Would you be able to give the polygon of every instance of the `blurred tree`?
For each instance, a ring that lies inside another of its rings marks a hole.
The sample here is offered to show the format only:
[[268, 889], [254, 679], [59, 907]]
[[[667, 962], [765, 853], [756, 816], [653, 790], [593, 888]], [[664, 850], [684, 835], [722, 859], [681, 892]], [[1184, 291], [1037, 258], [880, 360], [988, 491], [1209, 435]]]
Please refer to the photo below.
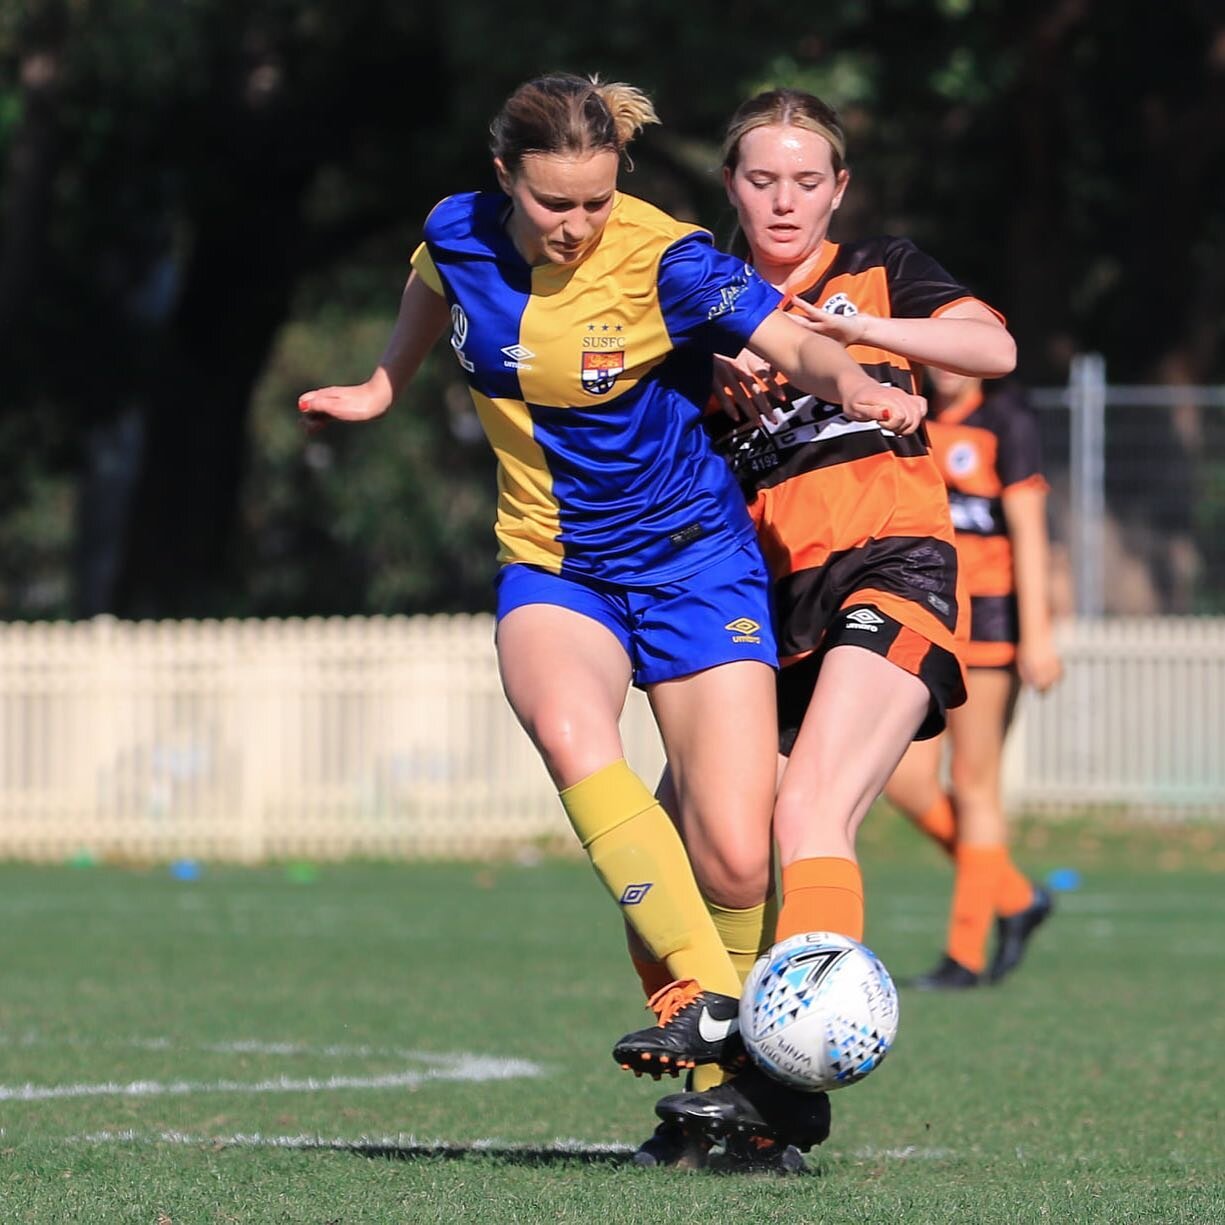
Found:
[[[446, 191], [490, 184], [482, 132], [501, 99], [520, 80], [558, 67], [632, 80], [654, 95], [667, 126], [640, 141], [631, 189], [714, 226], [725, 222], [714, 140], [735, 102], [752, 88], [781, 82], [811, 86], [841, 107], [850, 130], [856, 185], [840, 223], [845, 234], [887, 229], [911, 234], [1010, 315], [1030, 381], [1061, 379], [1072, 351], [1101, 348], [1116, 378], [1221, 379], [1225, 294], [1225, 14], [1206, 0], [1173, 0], [1158, 12], [1081, 0], [867, 0], [762, 10], [742, 0], [707, 5], [611, 0], [591, 15], [527, 3], [399, 4], [392, 0], [34, 0], [0, 5], [0, 342], [8, 393], [0, 437], [10, 478], [0, 495], [0, 562], [0, 615], [114, 611], [127, 616], [451, 608], [484, 604], [492, 562], [490, 469], [444, 358], [369, 439], [343, 431], [305, 447], [296, 433], [292, 397], [307, 384], [363, 376], [379, 350], [424, 212]], [[74, 487], [78, 525], [73, 598], [60, 575]]]

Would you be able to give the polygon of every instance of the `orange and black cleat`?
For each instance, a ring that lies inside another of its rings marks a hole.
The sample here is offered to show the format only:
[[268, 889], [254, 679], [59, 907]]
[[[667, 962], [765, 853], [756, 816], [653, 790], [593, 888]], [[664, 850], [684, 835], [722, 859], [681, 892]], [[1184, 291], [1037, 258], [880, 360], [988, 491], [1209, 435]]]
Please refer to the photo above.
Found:
[[628, 1034], [614, 1046], [613, 1057], [624, 1069], [640, 1074], [677, 1076], [703, 1063], [717, 1063], [732, 1071], [744, 1065], [747, 1056], [739, 1033], [739, 1001], [734, 997], [703, 991], [695, 980], [678, 980], [661, 989], [647, 1002], [658, 1018], [657, 1025]]

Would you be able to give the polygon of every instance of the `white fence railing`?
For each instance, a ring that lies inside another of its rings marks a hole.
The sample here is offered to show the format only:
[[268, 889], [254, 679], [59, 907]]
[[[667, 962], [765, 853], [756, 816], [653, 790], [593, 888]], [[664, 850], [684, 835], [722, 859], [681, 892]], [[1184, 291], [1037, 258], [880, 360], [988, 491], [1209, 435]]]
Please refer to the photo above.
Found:
[[[487, 854], [567, 834], [550, 782], [501, 695], [492, 649], [492, 618], [483, 616], [238, 622], [11, 624], [0, 626], [0, 858], [56, 859], [78, 852], [139, 859], [197, 856], [254, 860], [270, 857], [417, 856]], [[1116, 806], [1159, 814], [1225, 814], [1225, 618], [1086, 621], [1062, 627], [1068, 677], [1054, 694], [1025, 702], [1008, 754], [1008, 798], [1017, 807]], [[661, 753], [646, 701], [633, 693], [623, 723], [630, 761], [651, 781], [660, 769]]]

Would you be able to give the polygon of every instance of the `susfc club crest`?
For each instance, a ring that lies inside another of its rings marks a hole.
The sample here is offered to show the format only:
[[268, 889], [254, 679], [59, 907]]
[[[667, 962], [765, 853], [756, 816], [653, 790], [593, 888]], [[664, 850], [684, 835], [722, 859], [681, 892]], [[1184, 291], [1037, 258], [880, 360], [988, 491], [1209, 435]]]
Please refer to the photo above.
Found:
[[590, 394], [603, 395], [610, 391], [618, 378], [625, 370], [625, 349], [610, 349], [598, 351], [582, 351], [581, 380], [583, 389]]

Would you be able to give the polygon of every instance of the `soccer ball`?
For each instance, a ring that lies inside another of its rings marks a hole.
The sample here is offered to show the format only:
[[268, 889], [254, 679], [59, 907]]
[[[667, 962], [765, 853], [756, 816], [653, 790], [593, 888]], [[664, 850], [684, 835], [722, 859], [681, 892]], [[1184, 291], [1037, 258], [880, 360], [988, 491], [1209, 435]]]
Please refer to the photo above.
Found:
[[773, 1077], [791, 1087], [810, 1092], [829, 1091], [861, 1080], [884, 1059], [896, 1037], [899, 1013], [898, 997], [892, 979], [880, 960], [867, 947], [838, 933], [812, 931], [782, 940], [755, 963], [745, 982], [740, 1004], [740, 1028], [745, 1045], [756, 1064]]

